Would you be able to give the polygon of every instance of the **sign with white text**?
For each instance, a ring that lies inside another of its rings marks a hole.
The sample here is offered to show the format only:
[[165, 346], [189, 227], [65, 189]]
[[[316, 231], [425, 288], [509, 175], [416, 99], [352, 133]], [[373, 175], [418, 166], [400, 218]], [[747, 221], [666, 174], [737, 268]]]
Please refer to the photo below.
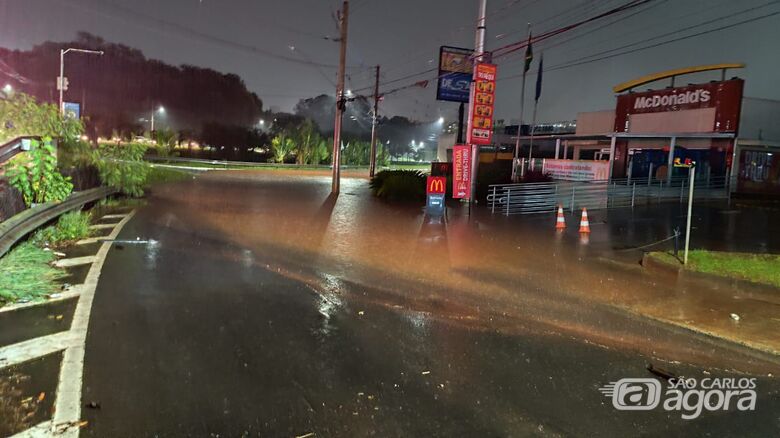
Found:
[[470, 177], [471, 161], [471, 148], [467, 145], [455, 145], [453, 148], [453, 198], [458, 199], [470, 199], [471, 195], [471, 181]]
[[543, 162], [543, 172], [549, 174], [555, 179], [575, 181], [594, 181], [607, 180], [609, 176], [609, 161], [570, 160], [545, 159]]
[[479, 63], [475, 66], [474, 73], [473, 94], [474, 98], [470, 105], [468, 129], [467, 134], [467, 144], [488, 145], [492, 143], [495, 97], [497, 66], [493, 64]]

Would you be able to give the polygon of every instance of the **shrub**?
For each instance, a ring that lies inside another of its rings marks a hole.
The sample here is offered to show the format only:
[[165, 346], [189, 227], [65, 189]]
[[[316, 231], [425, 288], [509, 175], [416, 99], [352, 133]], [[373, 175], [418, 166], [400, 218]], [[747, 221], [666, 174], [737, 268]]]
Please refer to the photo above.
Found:
[[31, 148], [29, 154], [14, 160], [8, 170], [9, 183], [21, 192], [25, 203], [29, 206], [35, 203], [57, 202], [66, 199], [72, 191], [73, 187], [71, 180], [58, 172], [56, 151], [50, 138], [46, 137], [42, 144], [35, 140], [31, 141]]
[[52, 104], [38, 103], [33, 97], [17, 91], [9, 97], [4, 99], [0, 99], [0, 143], [21, 136], [35, 136], [54, 137], [66, 139], [74, 139], [79, 137], [83, 131], [83, 123], [78, 119], [67, 117], [61, 117], [57, 105]]
[[138, 197], [143, 195], [149, 169], [143, 159], [147, 146], [136, 143], [127, 143], [123, 144], [101, 144], [98, 149], [94, 151], [93, 160], [103, 184], [116, 188], [126, 195]]
[[426, 175], [417, 170], [385, 170], [376, 174], [374, 178], [370, 181], [370, 186], [375, 196], [389, 200], [400, 201], [418, 201], [424, 199], [426, 191], [425, 185], [426, 181]]
[[60, 217], [56, 225], [51, 226], [38, 231], [34, 235], [32, 239], [34, 243], [40, 246], [50, 245], [57, 246], [89, 237], [91, 233], [90, 226], [91, 214], [87, 212], [76, 211], [64, 214]]

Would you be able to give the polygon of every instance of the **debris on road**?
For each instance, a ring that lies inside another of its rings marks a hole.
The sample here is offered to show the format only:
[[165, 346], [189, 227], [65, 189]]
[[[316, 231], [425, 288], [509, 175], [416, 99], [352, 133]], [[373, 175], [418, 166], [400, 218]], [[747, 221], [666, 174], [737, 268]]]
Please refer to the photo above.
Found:
[[730, 316], [734, 321], [740, 321], [740, 319], [741, 319], [739, 315], [735, 313], [731, 313]]
[[101, 409], [101, 404], [98, 402], [92, 401], [88, 403], [84, 406], [90, 409], [94, 409], [98, 410]]
[[669, 379], [675, 378], [675, 380], [678, 376], [668, 371], [655, 367], [651, 364], [648, 364], [646, 368], [647, 370], [653, 374], [666, 380], [671, 380]]
[[425, 375], [429, 375], [431, 372], [427, 370], [425, 371], [424, 371], [420, 374]]

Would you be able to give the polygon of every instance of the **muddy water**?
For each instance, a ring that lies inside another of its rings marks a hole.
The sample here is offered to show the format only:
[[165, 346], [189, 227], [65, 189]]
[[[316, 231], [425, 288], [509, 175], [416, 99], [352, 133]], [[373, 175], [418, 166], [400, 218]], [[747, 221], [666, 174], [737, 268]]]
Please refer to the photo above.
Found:
[[[453, 212], [445, 225], [426, 224], [420, 207], [387, 204], [371, 197], [364, 179], [343, 179], [340, 197], [330, 196], [330, 178], [281, 172], [237, 172], [209, 174], [193, 182], [169, 185], [155, 191], [149, 206], [159, 212], [156, 225], [185, 230], [197, 228], [199, 236], [212, 236], [215, 241], [227, 241], [245, 250], [231, 255], [238, 262], [280, 272], [304, 281], [324, 297], [323, 307], [334, 306], [342, 299], [365, 300], [406, 311], [419, 312], [489, 330], [572, 337], [609, 348], [626, 349], [662, 359], [683, 361], [711, 367], [760, 372], [777, 371], [777, 360], [708, 337], [692, 335], [685, 327], [715, 334], [768, 351], [780, 351], [780, 307], [777, 302], [748, 299], [728, 291], [596, 262], [597, 251], [580, 243], [575, 233], [558, 235], [543, 222], [508, 219], [481, 211], [469, 218], [459, 210]], [[384, 293], [363, 294], [359, 285], [367, 285]], [[595, 227], [592, 239], [598, 241], [604, 232]], [[730, 312], [742, 315], [739, 323], [730, 318]], [[675, 323], [677, 329], [653, 320]]]

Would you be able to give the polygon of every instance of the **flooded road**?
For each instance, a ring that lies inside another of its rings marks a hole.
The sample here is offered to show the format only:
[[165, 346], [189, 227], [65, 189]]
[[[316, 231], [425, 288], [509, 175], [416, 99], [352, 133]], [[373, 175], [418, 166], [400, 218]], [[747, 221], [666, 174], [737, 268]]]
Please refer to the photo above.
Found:
[[[774, 356], [687, 330], [683, 323], [693, 321], [702, 332], [733, 321], [707, 309], [720, 309], [736, 298], [593, 261], [589, 247], [579, 245], [574, 235], [556, 236], [533, 221], [519, 222], [477, 214], [470, 219], [456, 211], [445, 225], [426, 224], [419, 207], [388, 205], [369, 196], [365, 179], [344, 179], [340, 197], [329, 196], [330, 179], [273, 172], [212, 173], [196, 180], [159, 187], [119, 236], [126, 240], [151, 240], [151, 244], [114, 247], [105, 263], [95, 299], [87, 344], [83, 401], [101, 406], [83, 413], [90, 426], [81, 432], [93, 436], [328, 436], [558, 436], [694, 434], [717, 433], [764, 436], [780, 430], [778, 362]], [[676, 411], [618, 412], [598, 388], [625, 377], [652, 377], [645, 368], [649, 363], [684, 376], [756, 376], [759, 396], [755, 412], [705, 412], [697, 421], [684, 421]], [[777, 304], [740, 301], [750, 316], [738, 330], [770, 349], [779, 334], [750, 321], [777, 314]], [[660, 311], [681, 325], [664, 324], [654, 317]]]

